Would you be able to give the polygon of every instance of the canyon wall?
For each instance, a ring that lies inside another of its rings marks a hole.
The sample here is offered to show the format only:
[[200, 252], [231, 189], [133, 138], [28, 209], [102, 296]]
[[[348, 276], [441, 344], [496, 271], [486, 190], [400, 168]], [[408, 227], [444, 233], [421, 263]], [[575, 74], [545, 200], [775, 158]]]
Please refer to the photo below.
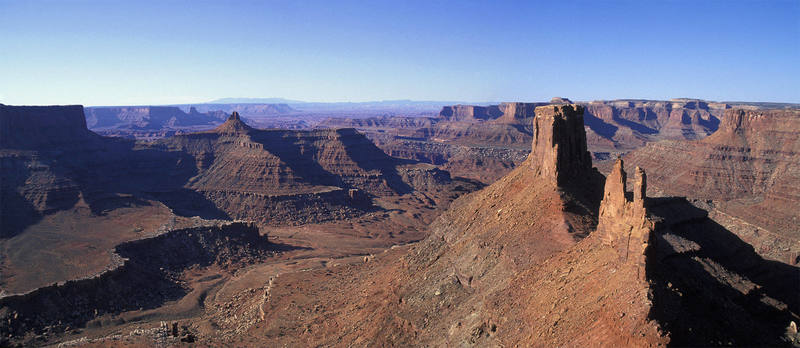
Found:
[[61, 106], [12, 106], [0, 104], [0, 149], [40, 149], [44, 148], [55, 149], [60, 146], [73, 145], [77, 142], [84, 142], [93, 140], [93, 134], [88, 131], [83, 113], [83, 107], [79, 105]]
[[212, 110], [200, 113], [195, 107], [190, 108], [188, 113], [177, 107], [169, 106], [139, 106], [137, 107], [91, 107], [85, 108], [86, 121], [89, 128], [103, 130], [129, 128], [129, 129], [150, 130], [176, 129], [191, 126], [205, 126], [212, 127], [223, 122], [228, 117], [224, 111]]
[[800, 180], [800, 141], [797, 136], [800, 125], [800, 109], [758, 110], [729, 109], [724, 115], [718, 131], [706, 138], [698, 141], [666, 141], [651, 143], [626, 155], [627, 163], [650, 168], [651, 193], [685, 196], [705, 201], [716, 218], [758, 248], [764, 255], [795, 264], [800, 254], [800, 237], [796, 228], [800, 210], [800, 188], [794, 183]]

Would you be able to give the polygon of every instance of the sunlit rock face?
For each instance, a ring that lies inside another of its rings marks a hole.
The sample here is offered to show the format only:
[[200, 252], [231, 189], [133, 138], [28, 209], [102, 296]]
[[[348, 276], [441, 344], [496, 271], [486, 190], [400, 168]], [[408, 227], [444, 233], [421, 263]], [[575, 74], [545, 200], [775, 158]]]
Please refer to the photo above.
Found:
[[538, 106], [535, 111], [532, 151], [530, 158], [530, 166], [537, 174], [557, 186], [563, 186], [589, 179], [592, 171], [591, 156], [587, 150], [586, 137], [583, 124], [583, 106], [569, 104]]

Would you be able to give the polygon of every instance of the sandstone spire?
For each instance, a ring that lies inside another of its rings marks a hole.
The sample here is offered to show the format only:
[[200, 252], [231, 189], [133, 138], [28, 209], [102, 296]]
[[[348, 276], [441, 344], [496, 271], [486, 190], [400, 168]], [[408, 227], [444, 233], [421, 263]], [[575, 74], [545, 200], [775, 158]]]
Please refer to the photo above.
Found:
[[240, 133], [252, 130], [252, 128], [242, 121], [238, 112], [234, 110], [231, 115], [228, 117], [227, 121], [215, 129], [214, 132], [221, 133]]
[[590, 179], [592, 167], [590, 155], [587, 149], [586, 136], [583, 121], [583, 107], [579, 105], [569, 104], [539, 106], [535, 110], [533, 141], [530, 166], [540, 176], [558, 186], [564, 186], [571, 183], [578, 183]]
[[645, 253], [650, 241], [651, 233], [655, 227], [654, 222], [648, 219], [645, 206], [646, 192], [646, 173], [640, 168], [636, 166], [635, 175], [634, 191], [631, 200], [626, 195], [626, 174], [623, 168], [623, 162], [621, 157], [615, 164], [611, 172], [606, 179], [604, 197], [601, 204], [597, 232], [603, 244], [614, 248], [623, 262], [638, 268], [640, 280], [644, 278]]

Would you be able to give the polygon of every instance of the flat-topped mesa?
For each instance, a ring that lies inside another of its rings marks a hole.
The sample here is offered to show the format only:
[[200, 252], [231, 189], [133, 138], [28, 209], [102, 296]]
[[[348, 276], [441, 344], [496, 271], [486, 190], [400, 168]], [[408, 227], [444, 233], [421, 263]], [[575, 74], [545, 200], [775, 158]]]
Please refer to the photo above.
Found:
[[552, 97], [550, 101], [551, 104], [572, 104], [572, 102], [570, 99], [561, 97]]
[[619, 158], [606, 180], [604, 195], [601, 204], [597, 232], [603, 244], [614, 248], [619, 255], [621, 261], [638, 268], [638, 274], [640, 279], [644, 278], [645, 252], [650, 242], [651, 234], [655, 227], [654, 222], [647, 218], [647, 214], [645, 206], [646, 192], [646, 173], [637, 166], [634, 173], [635, 177], [632, 199], [629, 199], [626, 190], [626, 174], [623, 168], [623, 160]]
[[233, 111], [231, 115], [228, 118], [226, 122], [214, 129], [214, 132], [219, 133], [226, 133], [231, 134], [240, 133], [252, 130], [253, 128], [249, 126], [241, 120], [239, 113], [237, 111]]
[[531, 168], [540, 176], [560, 187], [573, 184], [581, 184], [590, 179], [592, 172], [592, 164], [590, 154], [587, 149], [586, 135], [583, 122], [583, 107], [575, 104], [561, 104], [536, 107], [535, 112], [532, 151], [529, 158]]
[[502, 116], [502, 111], [495, 105], [486, 106], [463, 105], [444, 106], [440, 112], [439, 117], [451, 121], [466, 121], [489, 120], [495, 119]]
[[762, 136], [765, 131], [787, 132], [791, 136], [800, 126], [800, 110], [796, 109], [772, 109], [748, 110], [735, 108], [726, 110], [718, 128], [719, 135], [713, 134], [712, 140], [722, 137], [729, 136], [735, 134], [753, 134], [753, 136]]
[[54, 106], [14, 106], [0, 104], [0, 148], [23, 149], [35, 149], [39, 150], [50, 149], [64, 150], [64, 146], [73, 146], [97, 138], [97, 136], [88, 130], [82, 105]]

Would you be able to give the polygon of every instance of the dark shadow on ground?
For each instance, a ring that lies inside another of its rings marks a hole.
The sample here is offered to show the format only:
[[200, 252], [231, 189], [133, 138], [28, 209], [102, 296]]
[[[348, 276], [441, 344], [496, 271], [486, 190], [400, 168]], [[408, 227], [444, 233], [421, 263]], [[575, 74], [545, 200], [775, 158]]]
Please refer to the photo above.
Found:
[[775, 346], [788, 345], [782, 339], [786, 328], [791, 320], [797, 321], [800, 305], [800, 268], [761, 258], [751, 246], [723, 227], [707, 217], [707, 213], [684, 199], [671, 197], [648, 200], [649, 212], [664, 220], [659, 223], [647, 256], [647, 275], [653, 287], [653, 307], [650, 314], [670, 334], [672, 346], [712, 346], [723, 345], [746, 346]]
[[[80, 142], [74, 148], [44, 149], [29, 152], [21, 156], [4, 158], [0, 172], [3, 176], [0, 209], [0, 238], [12, 238], [29, 226], [41, 220], [42, 216], [59, 211], [72, 208], [82, 197], [93, 213], [98, 214], [131, 205], [131, 199], [152, 198], [160, 201], [182, 216], [198, 216], [208, 219], [228, 219], [227, 215], [200, 193], [183, 188], [189, 179], [196, 175], [198, 171], [194, 158], [183, 151], [167, 151], [149, 148], [136, 149], [134, 141], [126, 139], [97, 137], [85, 142]], [[31, 204], [31, 199], [20, 194], [29, 185], [38, 185], [43, 201], [44, 210]]]
[[[618, 111], [615, 109], [612, 117], [613, 121], [620, 125], [627, 127], [641, 134], [648, 135], [657, 134], [660, 132], [656, 129], [652, 128], [645, 125], [634, 122], [621, 117], [620, 116]], [[643, 114], [640, 110], [638, 117], [640, 121], [648, 119], [648, 114]]]
[[359, 167], [367, 171], [379, 171], [385, 179], [387, 184], [392, 190], [401, 195], [412, 192], [413, 188], [403, 181], [396, 168], [398, 164], [407, 164], [411, 161], [405, 160], [400, 160], [389, 156], [363, 135], [355, 130], [342, 130], [345, 132], [355, 132], [357, 136], [341, 138], [348, 154], [356, 163]]
[[584, 124], [597, 134], [606, 139], [612, 140], [618, 129], [618, 127], [614, 126], [595, 116], [586, 110], [584, 113]]

